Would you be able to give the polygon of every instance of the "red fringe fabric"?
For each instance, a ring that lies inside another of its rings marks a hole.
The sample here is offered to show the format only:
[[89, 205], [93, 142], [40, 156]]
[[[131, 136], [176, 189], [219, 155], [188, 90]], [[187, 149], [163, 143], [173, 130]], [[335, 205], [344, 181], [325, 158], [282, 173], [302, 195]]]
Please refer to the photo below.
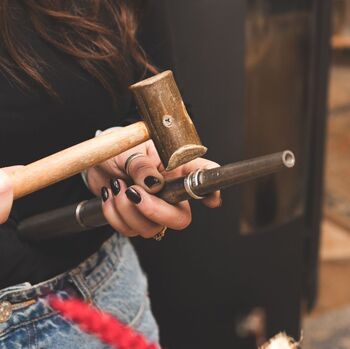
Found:
[[94, 335], [100, 339], [103, 342], [117, 349], [158, 349], [157, 345], [148, 343], [144, 337], [109, 314], [103, 312], [80, 300], [76, 299], [63, 300], [52, 296], [49, 300], [50, 306], [61, 314], [67, 319], [77, 324], [84, 331]]

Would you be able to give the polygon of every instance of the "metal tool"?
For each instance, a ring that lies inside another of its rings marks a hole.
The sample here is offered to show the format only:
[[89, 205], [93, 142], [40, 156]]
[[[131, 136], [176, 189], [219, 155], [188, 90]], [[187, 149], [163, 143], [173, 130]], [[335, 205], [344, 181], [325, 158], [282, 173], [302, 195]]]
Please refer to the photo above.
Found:
[[[281, 152], [235, 163], [207, 170], [198, 170], [186, 176], [167, 182], [162, 190], [156, 195], [169, 203], [174, 204], [185, 200], [194, 199], [200, 199], [217, 190], [221, 190], [262, 176], [276, 172], [284, 168], [292, 168], [295, 163], [295, 159], [294, 155], [290, 150]], [[40, 240], [53, 238], [77, 233], [108, 224], [103, 215], [100, 198], [96, 198], [91, 200], [85, 201], [31, 217], [21, 222], [18, 227], [21, 238], [28, 240]]]

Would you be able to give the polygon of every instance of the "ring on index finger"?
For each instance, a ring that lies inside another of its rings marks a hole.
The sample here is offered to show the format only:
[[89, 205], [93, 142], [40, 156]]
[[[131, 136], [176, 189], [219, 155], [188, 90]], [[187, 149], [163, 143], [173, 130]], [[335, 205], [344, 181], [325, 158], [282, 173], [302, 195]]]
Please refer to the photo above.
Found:
[[125, 162], [124, 168], [127, 175], [129, 176], [129, 168], [132, 161], [137, 158], [142, 156], [146, 156], [143, 153], [139, 152], [135, 153], [133, 153], [133, 154], [129, 156]]

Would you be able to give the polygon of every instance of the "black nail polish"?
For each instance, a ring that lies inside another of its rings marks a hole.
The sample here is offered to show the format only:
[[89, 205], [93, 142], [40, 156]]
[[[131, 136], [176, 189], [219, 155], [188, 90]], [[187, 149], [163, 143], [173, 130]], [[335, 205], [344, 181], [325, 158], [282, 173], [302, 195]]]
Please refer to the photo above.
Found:
[[109, 193], [107, 188], [106, 187], [102, 187], [101, 190], [101, 197], [104, 202], [106, 202], [107, 201], [109, 197]]
[[113, 195], [116, 196], [119, 194], [120, 190], [120, 185], [118, 179], [114, 178], [116, 179], [111, 179], [110, 181], [110, 185]]
[[157, 178], [153, 176], [149, 176], [144, 179], [144, 183], [150, 188], [156, 185], [160, 184], [160, 180]]
[[141, 202], [141, 198], [140, 194], [134, 189], [135, 188], [129, 187], [126, 191], [125, 193], [129, 200], [131, 200], [133, 203], [138, 204]]

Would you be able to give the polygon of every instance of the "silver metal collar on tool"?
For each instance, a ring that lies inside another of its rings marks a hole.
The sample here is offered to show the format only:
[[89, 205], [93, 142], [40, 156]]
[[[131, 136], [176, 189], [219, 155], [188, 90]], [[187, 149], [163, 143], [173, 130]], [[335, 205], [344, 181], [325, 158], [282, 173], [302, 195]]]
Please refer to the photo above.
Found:
[[193, 188], [198, 187], [200, 184], [199, 177], [201, 173], [201, 170], [199, 169], [195, 171], [186, 176], [184, 180], [184, 186], [187, 193], [193, 198], [199, 200], [205, 198], [202, 196], [198, 196], [195, 192], [194, 194]]
[[86, 200], [81, 202], [77, 205], [75, 213], [76, 220], [79, 224], [82, 227], [86, 229], [87, 228], [89, 227], [85, 225], [81, 218], [80, 214], [82, 209], [84, 205], [87, 201], [88, 200]]

